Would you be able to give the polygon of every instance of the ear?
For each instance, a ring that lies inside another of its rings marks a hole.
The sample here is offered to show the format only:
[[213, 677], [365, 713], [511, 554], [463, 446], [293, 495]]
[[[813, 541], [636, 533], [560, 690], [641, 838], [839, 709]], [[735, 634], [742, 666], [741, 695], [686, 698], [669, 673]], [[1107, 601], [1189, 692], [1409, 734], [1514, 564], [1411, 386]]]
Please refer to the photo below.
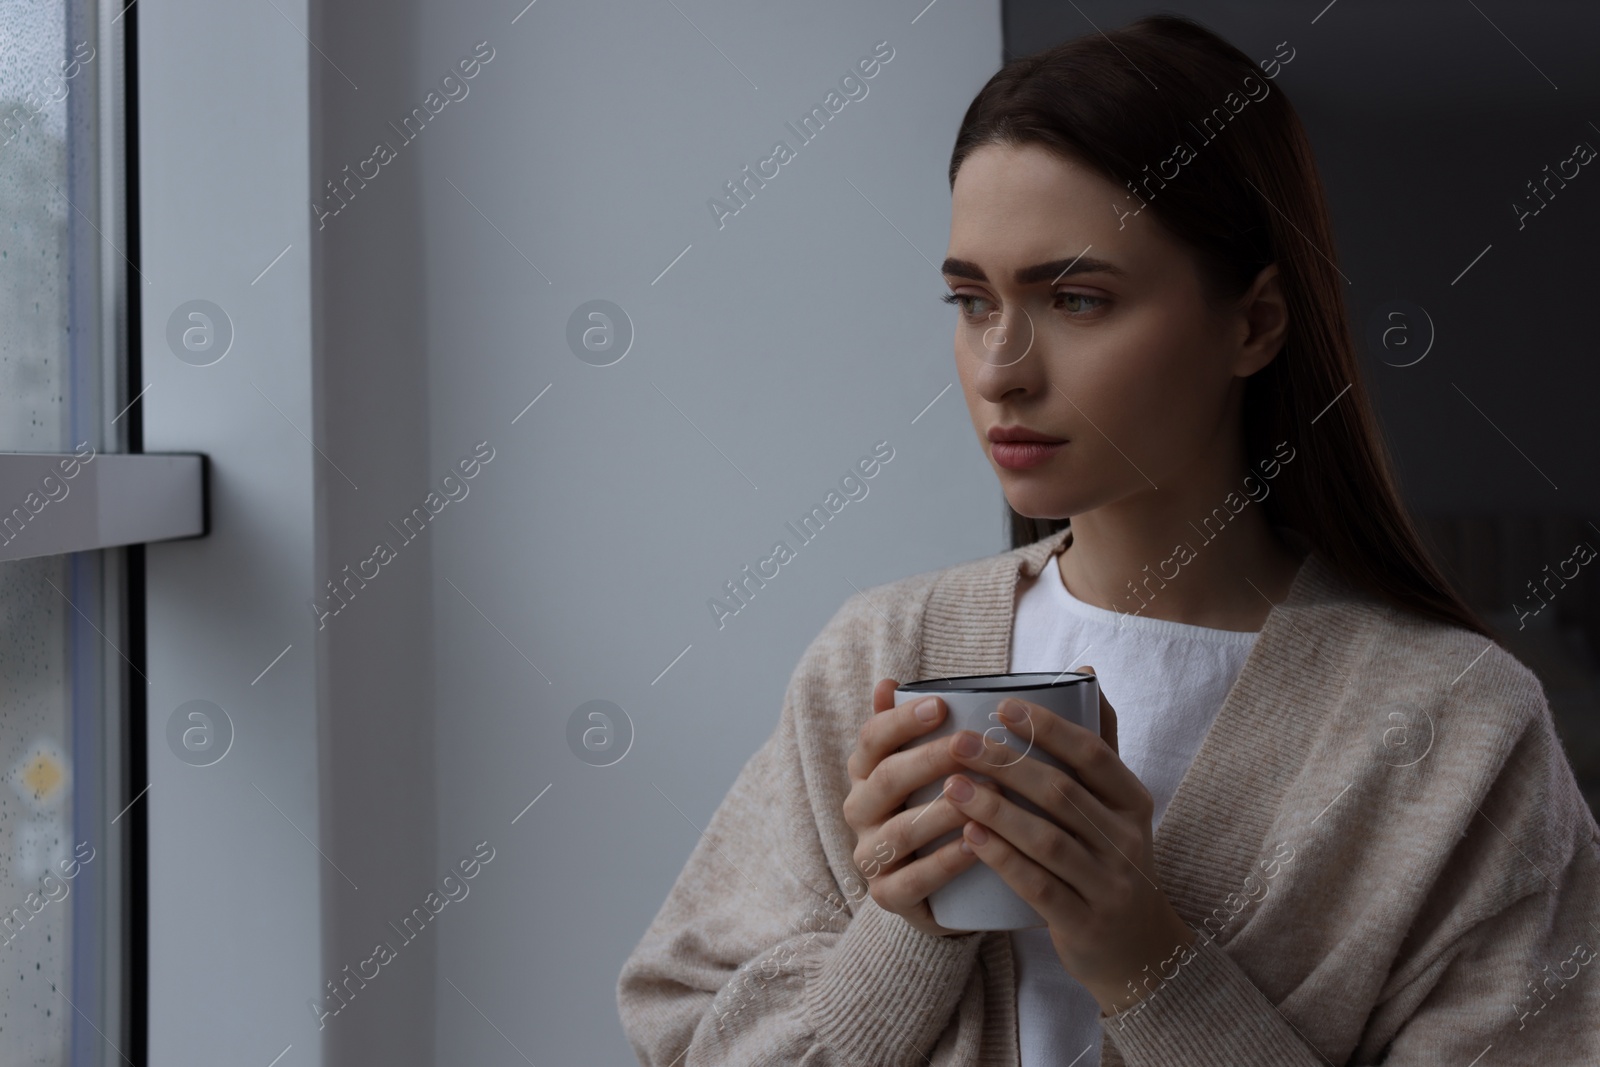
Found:
[[[1099, 690], [1100, 736], [1120, 756], [1117, 737], [1117, 719], [1115, 711], [1106, 696], [1103, 689]], [[1095, 675], [1095, 669], [1087, 664], [1074, 669], [1078, 672]]]
[[1263, 268], [1239, 304], [1240, 348], [1233, 368], [1236, 376], [1249, 377], [1268, 365], [1280, 352], [1286, 338], [1289, 320], [1278, 263], [1274, 262]]

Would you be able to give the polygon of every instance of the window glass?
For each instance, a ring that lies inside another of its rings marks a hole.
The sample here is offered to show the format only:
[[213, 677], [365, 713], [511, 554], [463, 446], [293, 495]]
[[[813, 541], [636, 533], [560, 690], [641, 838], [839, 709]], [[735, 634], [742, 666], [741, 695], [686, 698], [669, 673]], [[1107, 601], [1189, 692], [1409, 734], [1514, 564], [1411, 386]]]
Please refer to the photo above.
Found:
[[63, 864], [72, 854], [72, 760], [70, 756], [70, 694], [68, 690], [68, 605], [58, 591], [69, 589], [69, 556], [49, 556], [0, 563], [0, 775], [0, 918], [0, 1064], [53, 1065], [67, 1063], [68, 1026], [73, 1009], [55, 989], [71, 995], [67, 965], [71, 955], [70, 895], [78, 878], [66, 879]]
[[[85, 552], [0, 562], [0, 1064], [58, 1067], [122, 1062], [115, 1037], [122, 1032], [106, 1013], [119, 988], [107, 965], [123, 957], [110, 944], [121, 925], [122, 896], [105, 892], [116, 884], [108, 796], [119, 796], [121, 700], [107, 688], [107, 666], [120, 663], [120, 630], [108, 621], [106, 577], [120, 575], [120, 552]], [[0, 442], [0, 452], [70, 452], [82, 441], [100, 447], [101, 273], [108, 255], [101, 212], [93, 31], [95, 9], [63, 0], [0, 0]], [[27, 497], [0, 500], [0, 538], [48, 535], [47, 525], [29, 522], [46, 505]]]
[[[68, 178], [67, 98], [72, 90], [66, 24], [65, 4], [24, 0], [0, 0], [0, 131], [0, 451], [70, 451], [66, 383], [69, 349], [67, 277], [71, 183]], [[15, 501], [0, 502], [8, 511]]]

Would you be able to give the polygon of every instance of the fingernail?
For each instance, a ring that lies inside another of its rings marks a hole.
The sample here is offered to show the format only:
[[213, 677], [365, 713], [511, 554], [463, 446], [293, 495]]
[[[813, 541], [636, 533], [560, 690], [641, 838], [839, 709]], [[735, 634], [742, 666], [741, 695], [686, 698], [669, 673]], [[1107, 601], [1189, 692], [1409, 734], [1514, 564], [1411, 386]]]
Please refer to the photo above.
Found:
[[984, 844], [988, 839], [989, 835], [988, 831], [979, 823], [973, 822], [968, 824], [965, 833], [965, 838], [975, 844], [980, 845]]
[[954, 748], [957, 754], [968, 757], [977, 756], [982, 750], [982, 743], [976, 734], [964, 731], [958, 735], [954, 743]]
[[948, 780], [946, 792], [953, 799], [958, 802], [964, 802], [970, 800], [974, 794], [974, 785], [964, 777], [953, 777]]
[[929, 698], [922, 701], [915, 706], [914, 711], [918, 718], [926, 722], [932, 722], [938, 715], [938, 702], [936, 698]]
[[1024, 720], [1025, 715], [1019, 702], [1009, 698], [1000, 704], [998, 712], [1002, 720], [1011, 723], [1018, 723]]

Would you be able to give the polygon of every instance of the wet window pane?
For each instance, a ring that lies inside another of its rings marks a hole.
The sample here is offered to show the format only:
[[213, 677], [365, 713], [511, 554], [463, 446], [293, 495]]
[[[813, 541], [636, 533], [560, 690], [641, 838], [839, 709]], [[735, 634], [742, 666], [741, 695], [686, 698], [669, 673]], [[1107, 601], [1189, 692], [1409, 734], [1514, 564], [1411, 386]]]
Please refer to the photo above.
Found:
[[[121, 1032], [107, 1016], [109, 941], [107, 879], [116, 851], [109, 846], [107, 789], [121, 752], [106, 728], [120, 724], [120, 700], [107, 700], [106, 668], [120, 656], [111, 646], [120, 632], [106, 620], [103, 573], [113, 553], [79, 553], [0, 562], [0, 1065], [59, 1067], [122, 1062], [111, 1040]], [[96, 92], [91, 8], [61, 0], [0, 0], [0, 452], [72, 451], [80, 441], [102, 447], [96, 396], [100, 362], [100, 258], [97, 133], [92, 124]], [[0, 500], [0, 518], [27, 507], [27, 500]]]
[[0, 719], [0, 875], [0, 1064], [53, 1065], [67, 1063], [70, 1005], [55, 989], [69, 992], [71, 894], [78, 879], [64, 877], [72, 850], [72, 761], [69, 754], [70, 712], [67, 604], [58, 590], [67, 591], [70, 557], [54, 556], [0, 563], [0, 689], [4, 698]]
[[[68, 408], [64, 395], [69, 349], [67, 271], [69, 183], [66, 138], [67, 98], [74, 86], [64, 77], [63, 62], [69, 55], [64, 4], [21, 0], [0, 0], [0, 151], [0, 451], [68, 451]], [[0, 502], [8, 511], [14, 502]]]

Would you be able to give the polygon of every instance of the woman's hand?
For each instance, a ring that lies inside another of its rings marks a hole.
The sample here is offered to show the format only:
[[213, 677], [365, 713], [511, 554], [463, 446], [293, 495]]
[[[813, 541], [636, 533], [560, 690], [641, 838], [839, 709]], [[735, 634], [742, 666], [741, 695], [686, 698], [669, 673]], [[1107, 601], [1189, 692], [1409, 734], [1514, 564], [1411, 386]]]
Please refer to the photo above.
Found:
[[[915, 858], [915, 850], [932, 840], [963, 825], [969, 818], [943, 795], [920, 807], [901, 811], [910, 793], [962, 767], [945, 744], [929, 743], [901, 753], [896, 749], [938, 726], [947, 710], [939, 698], [921, 698], [899, 705], [893, 704], [897, 681], [882, 678], [873, 689], [873, 716], [864, 726], [847, 766], [852, 786], [843, 803], [844, 818], [858, 837], [853, 859], [867, 879], [872, 900], [924, 932], [936, 936], [970, 932], [947, 929], [934, 921], [926, 897], [978, 860], [963, 849], [960, 835], [926, 857]], [[916, 711], [925, 704], [931, 705], [931, 718], [923, 719]], [[983, 793], [998, 796], [998, 787], [990, 783]]]
[[[991, 790], [973, 790], [973, 782], [958, 773], [947, 783], [943, 795], [971, 820], [964, 827], [964, 842], [1047, 921], [1053, 944], [1065, 969], [1094, 995], [1106, 1015], [1132, 1006], [1169, 973], [1160, 969], [1196, 939], [1155, 882], [1152, 855], [1152, 797], [1116, 752], [1116, 714], [1102, 691], [1100, 737], [1036, 704], [1011, 700], [1026, 716], [1008, 727], [1074, 769], [1080, 781], [1038, 759], [995, 760], [977, 733], [962, 730], [947, 742], [951, 755], [974, 773], [988, 776], [1039, 806], [1051, 819], [1040, 818]], [[970, 754], [956, 751], [962, 739], [972, 741]]]

